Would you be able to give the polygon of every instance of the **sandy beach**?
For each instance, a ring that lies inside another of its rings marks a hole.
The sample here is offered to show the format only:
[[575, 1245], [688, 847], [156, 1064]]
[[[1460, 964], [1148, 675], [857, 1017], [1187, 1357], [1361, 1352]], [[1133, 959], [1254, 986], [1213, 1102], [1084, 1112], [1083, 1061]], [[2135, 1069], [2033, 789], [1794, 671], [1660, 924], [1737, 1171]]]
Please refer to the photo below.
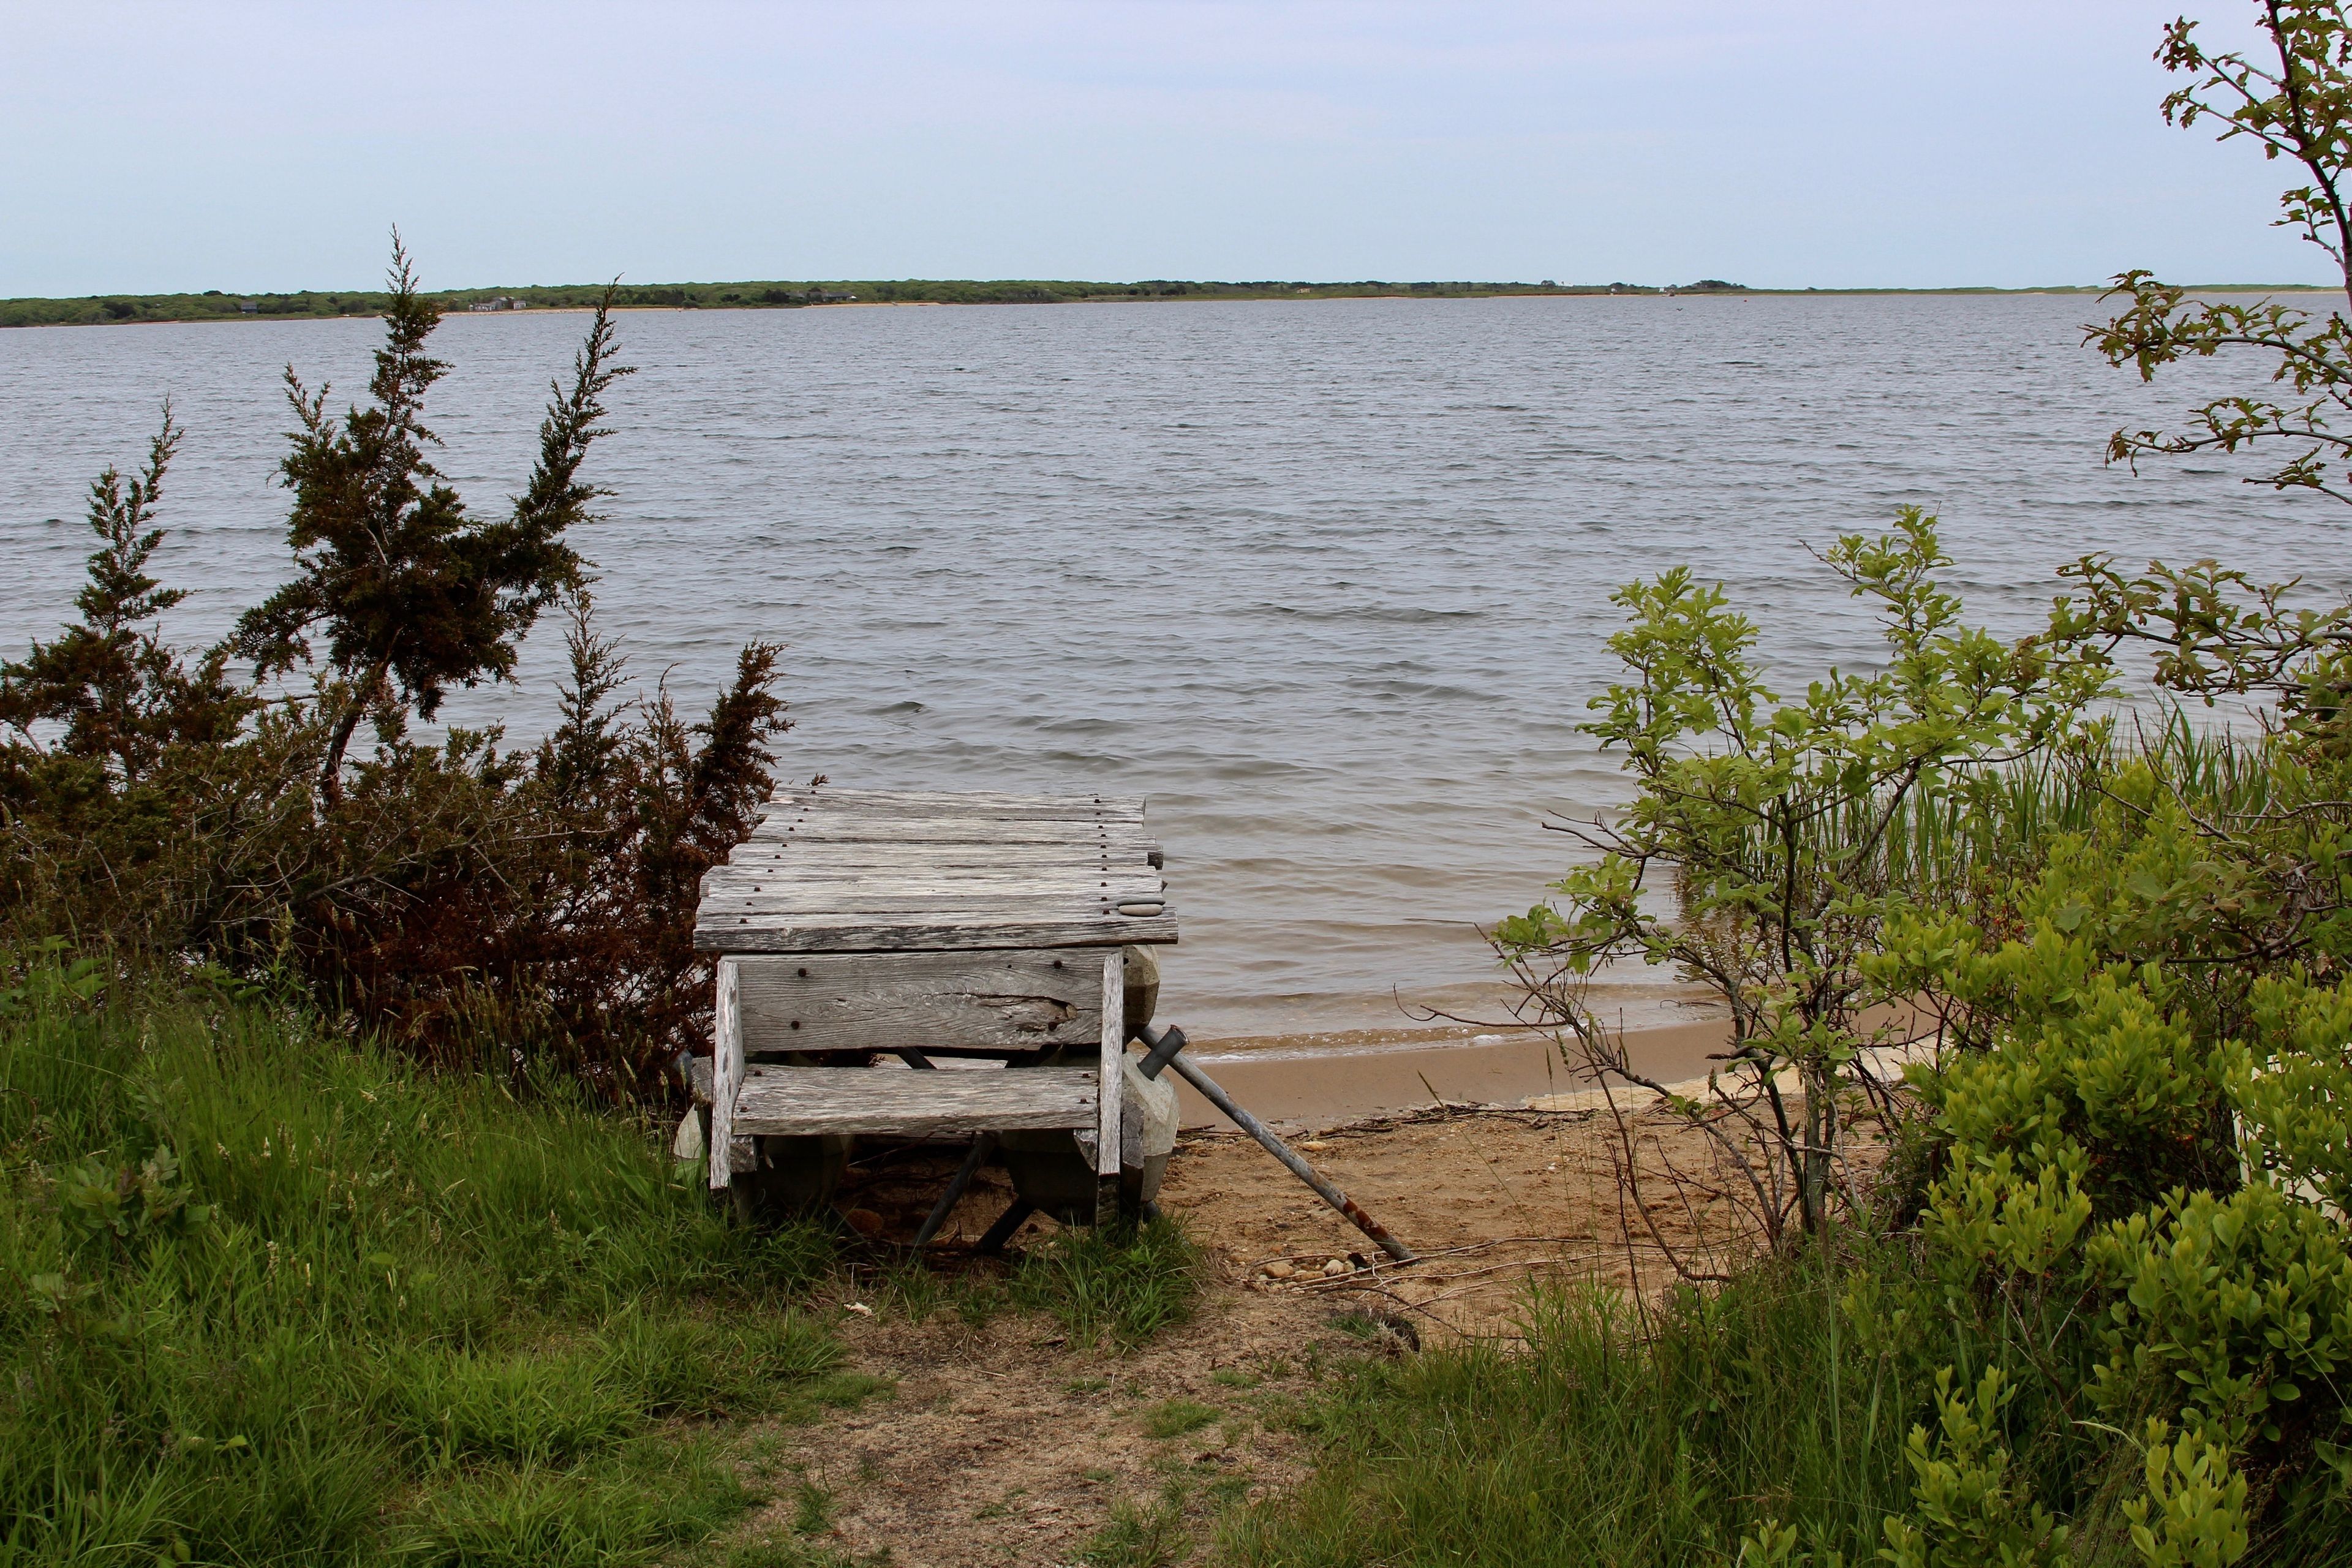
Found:
[[[1513, 1107], [1535, 1098], [1590, 1089], [1549, 1036], [1533, 1031], [1433, 1037], [1397, 1030], [1342, 1036], [1205, 1042], [1192, 1054], [1196, 1063], [1255, 1115], [1270, 1121], [1329, 1125], [1436, 1101]], [[1727, 1021], [1704, 1019], [1629, 1031], [1626, 1038], [1636, 1069], [1662, 1083], [1703, 1079], [1729, 1039]], [[1185, 1127], [1224, 1126], [1223, 1117], [1187, 1086], [1179, 1085]]]
[[[1312, 1115], [1304, 1101], [1375, 1099], [1428, 1071], [1433, 1081], [1494, 1093], [1545, 1085], [1540, 1042], [1523, 1041], [1223, 1068], [1240, 1093], [1285, 1122], [1311, 1159], [1423, 1255], [1417, 1264], [1392, 1266], [1249, 1140], [1231, 1131], [1186, 1131], [1161, 1197], [1202, 1250], [1209, 1278], [1193, 1320], [1132, 1351], [1074, 1346], [1052, 1321], [1014, 1313], [968, 1323], [946, 1310], [912, 1310], [892, 1288], [887, 1245], [909, 1236], [955, 1163], [952, 1148], [908, 1150], [854, 1166], [838, 1201], [879, 1243], [874, 1267], [853, 1269], [821, 1308], [842, 1333], [856, 1370], [889, 1382], [890, 1401], [776, 1435], [778, 1474], [803, 1477], [838, 1500], [825, 1539], [839, 1549], [933, 1568], [1070, 1561], [1118, 1508], [1181, 1496], [1184, 1529], [1205, 1539], [1223, 1506], [1303, 1480], [1316, 1447], [1294, 1416], [1345, 1363], [1473, 1339], [1516, 1340], [1536, 1281], [1658, 1289], [1673, 1277], [1659, 1240], [1704, 1261], [1746, 1249], [1733, 1214], [1658, 1203], [1638, 1219], [1621, 1199], [1618, 1168], [1626, 1146], [1612, 1118], [1591, 1111], [1432, 1107], [1373, 1116]], [[1005, 1267], [970, 1247], [1013, 1195], [1000, 1171], [987, 1171], [958, 1208], [929, 1256], [936, 1277], [985, 1285]], [[1668, 1115], [1635, 1113], [1628, 1127], [1643, 1164], [1705, 1158], [1690, 1133]], [[1675, 1050], [1703, 1059], [1710, 1026], [1694, 1026], [1649, 1043], [1662, 1063]], [[753, 1530], [788, 1526], [793, 1492], [782, 1486]], [[1039, 1246], [1056, 1227], [1033, 1218], [1014, 1245]], [[1181, 1409], [1200, 1425], [1171, 1435], [1167, 1412]]]

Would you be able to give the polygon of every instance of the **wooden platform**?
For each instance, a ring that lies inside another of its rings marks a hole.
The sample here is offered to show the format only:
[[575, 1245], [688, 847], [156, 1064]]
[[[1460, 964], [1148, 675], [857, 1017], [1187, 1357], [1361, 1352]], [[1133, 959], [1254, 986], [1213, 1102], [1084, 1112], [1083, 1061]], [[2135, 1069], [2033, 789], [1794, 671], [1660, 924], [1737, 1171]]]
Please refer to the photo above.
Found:
[[[824, 787], [779, 793], [747, 841], [705, 876], [693, 938], [698, 950], [719, 954], [710, 1176], [714, 1188], [730, 1184], [732, 1138], [845, 1133], [940, 1134], [1021, 1129], [1090, 1130], [1107, 1204], [1118, 1187], [1121, 1095], [1097, 1087], [1118, 1082], [1126, 1047], [1122, 947], [1178, 939], [1160, 847], [1144, 832], [1142, 801], [1106, 796], [863, 791]], [[867, 1053], [906, 1051], [1028, 1062], [1060, 1052], [1064, 1066], [900, 1071], [815, 1061], [862, 1062]], [[1073, 1049], [1093, 1057], [1089, 1066], [1067, 1065]]]
[[1166, 897], [1160, 847], [1144, 833], [1142, 801], [1098, 796], [1046, 796], [837, 790], [828, 787], [780, 794], [750, 838], [704, 878], [693, 940], [699, 951], [730, 952], [940, 951], [1171, 942], [1176, 940], [1175, 912]]

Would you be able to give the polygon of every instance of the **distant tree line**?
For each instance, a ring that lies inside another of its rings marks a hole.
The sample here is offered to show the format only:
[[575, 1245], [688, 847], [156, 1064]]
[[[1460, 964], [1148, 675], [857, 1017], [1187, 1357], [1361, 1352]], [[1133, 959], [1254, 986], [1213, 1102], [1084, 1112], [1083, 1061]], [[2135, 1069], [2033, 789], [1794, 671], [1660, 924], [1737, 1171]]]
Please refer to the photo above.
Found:
[[[745, 835], [772, 786], [772, 744], [785, 730], [775, 645], [752, 642], [699, 720], [678, 710], [666, 684], [632, 697], [622, 654], [592, 623], [593, 567], [571, 542], [606, 492], [584, 470], [621, 366], [608, 306], [595, 301], [569, 374], [552, 382], [534, 468], [505, 504], [476, 510], [440, 473], [425, 404], [447, 365], [427, 351], [441, 314], [396, 245], [366, 396], [344, 406], [288, 369], [288, 578], [209, 648], [172, 644], [158, 619], [185, 596], [149, 571], [164, 534], [159, 509], [181, 433], [168, 408], [135, 473], [110, 468], [90, 485], [89, 519], [97, 545], [68, 624], [0, 665], [0, 955], [64, 940], [143, 972], [199, 966], [315, 1001], [428, 1061], [568, 1068], [612, 1100], [658, 1092], [670, 1060], [708, 1036], [707, 966], [689, 945], [700, 876]], [[452, 689], [511, 679], [522, 639], [550, 613], [563, 620], [567, 657], [555, 729], [534, 745], [509, 746], [499, 728], [419, 733]]]
[[[1055, 303], [1123, 300], [1400, 297], [1467, 298], [1497, 296], [1748, 292], [1746, 286], [1708, 279], [1685, 286], [1496, 281], [1226, 281], [1154, 279], [1125, 282], [1060, 280], [782, 280], [610, 286], [610, 301], [614, 308], [769, 309], [841, 303]], [[310, 290], [247, 294], [215, 289], [196, 293], [0, 300], [0, 327], [301, 317], [381, 316], [393, 303], [382, 290]], [[442, 290], [425, 297], [443, 314], [489, 309], [592, 309], [607, 297], [607, 284]]]

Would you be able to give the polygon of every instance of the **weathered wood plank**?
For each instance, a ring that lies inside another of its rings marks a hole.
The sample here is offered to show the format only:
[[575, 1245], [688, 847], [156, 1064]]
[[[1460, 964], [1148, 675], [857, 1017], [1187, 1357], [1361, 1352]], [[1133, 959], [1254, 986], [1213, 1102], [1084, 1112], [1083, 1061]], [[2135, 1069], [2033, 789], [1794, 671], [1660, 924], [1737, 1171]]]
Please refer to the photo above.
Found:
[[709, 879], [702, 887], [702, 902], [755, 907], [848, 910], [883, 910], [910, 903], [919, 909], [927, 899], [941, 907], [976, 905], [1025, 905], [1044, 901], [1064, 904], [1165, 900], [1166, 880], [1156, 873], [1121, 875], [1097, 870], [1051, 881], [1014, 882], [1000, 880], [830, 878], [801, 880], [783, 873]]
[[786, 869], [715, 868], [704, 878], [704, 899], [802, 901], [813, 897], [832, 901], [835, 908], [864, 908], [869, 901], [933, 896], [950, 900], [1012, 903], [1047, 900], [1084, 902], [1109, 897], [1152, 898], [1165, 892], [1165, 879], [1152, 868], [1073, 869], [1050, 875], [1034, 872], [992, 876], [929, 877], [911, 872], [877, 873], [871, 876], [838, 875], [801, 879]]
[[706, 873], [694, 935], [699, 951], [746, 953], [975, 952], [1175, 941], [1174, 913], [1157, 867], [1160, 846], [1142, 833], [1143, 802], [1131, 797], [847, 790], [828, 786], [815, 791], [782, 791], [751, 840], [738, 847], [729, 864]]
[[882, 881], [929, 879], [965, 883], [1117, 878], [1164, 879], [1165, 870], [1141, 858], [1072, 859], [1054, 862], [959, 864], [912, 858], [895, 858], [875, 863], [846, 858], [797, 860], [790, 856], [771, 857], [739, 857], [704, 873], [704, 881], [784, 884], [834, 882], [861, 879]]
[[712, 867], [702, 878], [705, 892], [725, 891], [730, 894], [857, 888], [879, 893], [936, 891], [966, 894], [1001, 893], [1009, 896], [1066, 892], [1097, 887], [1139, 887], [1155, 890], [1165, 887], [1162, 873], [1146, 865], [1109, 866], [929, 868], [913, 865], [869, 868], [824, 868], [814, 871], [796, 866], [754, 865]]
[[795, 867], [814, 872], [826, 869], [916, 868], [970, 869], [999, 867], [1051, 868], [1099, 864], [1147, 866], [1158, 846], [1138, 843], [1122, 845], [1008, 845], [980, 842], [904, 844], [877, 840], [843, 842], [824, 841], [747, 840], [735, 846], [725, 864]]
[[706, 900], [698, 913], [697, 928], [717, 930], [784, 926], [838, 928], [869, 927], [878, 931], [894, 931], [914, 926], [966, 928], [1054, 921], [1093, 922], [1108, 928], [1166, 914], [1170, 907], [1166, 894], [1124, 898], [1115, 902], [1066, 899], [977, 900], [940, 898], [882, 900], [871, 906], [842, 908], [843, 900], [777, 901]]
[[[1104, 956], [1100, 975], [1099, 1062], [1097, 1082], [1107, 1087], [1098, 1096], [1096, 1121], [1097, 1135], [1096, 1167], [1097, 1177], [1108, 1178], [1114, 1188], [1120, 1173], [1122, 1090], [1125, 1042], [1124, 966], [1122, 954], [1113, 951]], [[1116, 1216], [1097, 1213], [1098, 1225]]]
[[751, 838], [806, 841], [826, 838], [846, 841], [864, 839], [914, 842], [998, 841], [1065, 844], [1139, 840], [1149, 836], [1140, 823], [1018, 820], [973, 816], [892, 818], [877, 816], [832, 817], [814, 816], [771, 816], [753, 825]]
[[772, 1137], [824, 1132], [923, 1135], [1091, 1127], [1097, 1124], [1097, 1075], [1093, 1069], [1052, 1068], [922, 1072], [859, 1068], [750, 1067], [733, 1114], [736, 1131]]
[[735, 953], [823, 952], [895, 952], [930, 949], [946, 951], [1172, 943], [1179, 940], [1175, 905], [1163, 903], [1160, 914], [1151, 916], [1089, 915], [960, 920], [911, 920], [887, 924], [870, 920], [786, 918], [757, 919], [748, 914], [697, 921], [693, 938], [696, 951]]
[[990, 820], [1009, 823], [1139, 828], [1146, 816], [1139, 807], [1088, 806], [1080, 804], [1066, 809], [1049, 806], [995, 806], [983, 802], [945, 800], [934, 805], [895, 806], [814, 802], [801, 804], [772, 804], [754, 810], [772, 821], [779, 818], [813, 823], [828, 820], [918, 823], [929, 820]]
[[1142, 797], [1080, 795], [1031, 795], [982, 792], [849, 790], [825, 786], [812, 792], [778, 792], [765, 804], [768, 809], [803, 811], [863, 811], [898, 815], [915, 815], [929, 812], [1046, 816], [1066, 818], [1098, 816], [1141, 817], [1146, 808]]
[[733, 895], [806, 889], [865, 888], [878, 892], [937, 890], [961, 893], [1084, 889], [1106, 885], [1164, 889], [1165, 875], [1148, 865], [1004, 868], [922, 868], [911, 866], [859, 870], [844, 868], [804, 868], [753, 863], [711, 868], [703, 878], [703, 891]]
[[1149, 831], [1139, 819], [1083, 819], [1012, 818], [971, 813], [893, 816], [881, 814], [811, 812], [804, 814], [775, 814], [757, 820], [753, 830], [762, 837], [842, 835], [872, 837], [880, 834], [957, 838], [991, 828], [1003, 831], [1057, 835], [1063, 837], [1142, 837]]
[[1088, 790], [1066, 789], [1050, 792], [930, 790], [872, 787], [828, 784], [809, 787], [784, 785], [772, 791], [771, 799], [816, 799], [881, 803], [904, 802], [974, 801], [1021, 804], [1109, 801], [1140, 805], [1140, 798]]
[[1121, 905], [1166, 903], [1165, 889], [1160, 884], [1132, 881], [1096, 887], [1074, 884], [1059, 888], [1025, 890], [875, 889], [856, 883], [777, 888], [756, 893], [719, 888], [707, 891], [700, 905], [716, 918], [728, 914], [776, 915], [832, 914], [890, 917], [934, 912], [958, 916], [992, 912], [1010, 914], [1104, 912]]
[[767, 889], [760, 892], [719, 888], [709, 889], [700, 902], [705, 912], [722, 918], [729, 914], [775, 915], [859, 915], [888, 919], [933, 911], [959, 919], [992, 911], [1011, 914], [1097, 912], [1122, 906], [1167, 903], [1163, 884], [1131, 881], [1098, 887], [1075, 884], [1060, 889], [1028, 891], [990, 891], [946, 889], [879, 890], [852, 883]]
[[855, 853], [849, 847], [892, 847], [937, 848], [969, 854], [977, 848], [1049, 848], [1065, 853], [1149, 853], [1160, 845], [1150, 837], [1080, 832], [1033, 823], [973, 823], [970, 826], [940, 826], [916, 832], [906, 827], [851, 827], [836, 823], [824, 827], [790, 827], [775, 832], [754, 826], [745, 842], [757, 848], [806, 848], [816, 844], [845, 847], [845, 853]]
[[993, 911], [969, 917], [960, 910], [908, 911], [898, 914], [785, 911], [730, 916], [720, 911], [697, 922], [694, 940], [702, 951], [744, 952], [846, 952], [968, 951], [1034, 947], [1057, 948], [1173, 941], [1172, 910], [1163, 903], [1157, 913], [1124, 915], [1092, 908], [1077, 910]]
[[950, 794], [912, 800], [887, 793], [858, 800], [834, 795], [828, 791], [808, 799], [771, 800], [756, 809], [772, 814], [907, 818], [928, 816], [990, 816], [1002, 820], [1140, 822], [1146, 812], [1140, 800], [1109, 800], [1097, 802], [1082, 797], [1023, 800]]
[[795, 862], [789, 858], [741, 858], [705, 871], [704, 887], [777, 887], [864, 882], [879, 885], [898, 882], [944, 883], [975, 887], [1034, 881], [1069, 885], [1118, 879], [1165, 881], [1165, 870], [1141, 859], [1066, 861], [1058, 864], [967, 865], [940, 864], [907, 859], [864, 865], [850, 861]]
[[741, 1036], [746, 1051], [811, 1050], [887, 1050], [902, 1047], [1029, 1049], [1096, 1042], [1100, 1031], [1100, 981], [1096, 963], [1066, 950], [982, 953], [911, 952], [803, 958], [750, 956], [738, 960]]
[[713, 1101], [709, 1149], [709, 1186], [716, 1190], [731, 1184], [732, 1113], [744, 1070], [743, 1045], [740, 1024], [738, 965], [731, 960], [722, 958], [716, 966]]

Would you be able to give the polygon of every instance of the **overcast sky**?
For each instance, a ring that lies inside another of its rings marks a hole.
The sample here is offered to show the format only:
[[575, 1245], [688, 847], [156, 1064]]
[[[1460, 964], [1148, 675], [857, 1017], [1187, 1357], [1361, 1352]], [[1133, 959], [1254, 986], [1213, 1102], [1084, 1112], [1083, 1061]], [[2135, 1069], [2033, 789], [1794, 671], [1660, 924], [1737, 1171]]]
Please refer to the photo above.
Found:
[[[0, 0], [0, 295], [370, 287], [397, 221], [435, 287], [773, 278], [1732, 279], [1759, 286], [2081, 284], [2139, 265], [2182, 281], [2324, 279], [2326, 258], [2266, 226], [2286, 172], [2247, 148], [2164, 126], [2153, 47], [2181, 0], [1727, 0], [1713, 4], [1246, 3], [664, 4], [108, 4], [101, 0]], [[2246, 0], [2202, 0], [2215, 38], [2252, 37]]]

